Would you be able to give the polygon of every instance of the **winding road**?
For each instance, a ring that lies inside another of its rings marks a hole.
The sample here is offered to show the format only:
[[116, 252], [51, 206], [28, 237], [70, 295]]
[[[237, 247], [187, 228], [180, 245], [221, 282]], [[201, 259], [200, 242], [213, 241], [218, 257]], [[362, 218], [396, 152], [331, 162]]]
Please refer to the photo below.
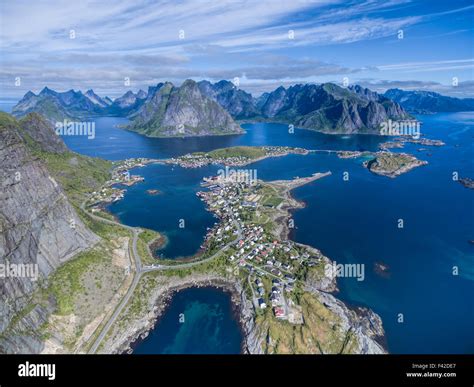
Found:
[[129, 230], [133, 232], [132, 245], [132, 253], [135, 266], [135, 274], [132, 283], [121, 301], [115, 309], [113, 313], [98, 335], [88, 352], [90, 354], [96, 353], [101, 343], [120, 314], [129, 301], [135, 290], [143, 274], [154, 271], [166, 270], [192, 267], [212, 260], [214, 259], [231, 246], [237, 243], [242, 237], [242, 231], [239, 224], [231, 214], [232, 220], [237, 230], [237, 238], [227, 244], [221, 249], [210, 257], [200, 260], [180, 264], [170, 265], [158, 265], [144, 268], [139, 254], [137, 248], [137, 242], [139, 234], [142, 230], [140, 228], [128, 226], [118, 222], [94, 215], [86, 210], [86, 204], [89, 199], [89, 197], [80, 204], [81, 210], [94, 220], [121, 227]]

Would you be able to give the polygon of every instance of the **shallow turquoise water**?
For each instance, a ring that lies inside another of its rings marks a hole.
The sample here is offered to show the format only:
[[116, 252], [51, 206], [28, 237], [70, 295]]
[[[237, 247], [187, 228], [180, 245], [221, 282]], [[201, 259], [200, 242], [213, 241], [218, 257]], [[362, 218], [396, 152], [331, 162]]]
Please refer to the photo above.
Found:
[[191, 288], [180, 291], [175, 294], [162, 317], [158, 321], [148, 337], [132, 345], [135, 354], [238, 354], [241, 350], [242, 337], [238, 323], [231, 304], [230, 294], [211, 287], [204, 288]]

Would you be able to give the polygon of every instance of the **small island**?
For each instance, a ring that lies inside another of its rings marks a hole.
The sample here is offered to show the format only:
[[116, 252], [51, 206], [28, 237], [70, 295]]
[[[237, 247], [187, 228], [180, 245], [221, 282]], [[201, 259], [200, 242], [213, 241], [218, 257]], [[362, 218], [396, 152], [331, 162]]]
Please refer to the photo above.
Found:
[[462, 178], [458, 180], [460, 184], [461, 184], [465, 187], [470, 189], [474, 189], [474, 179], [468, 178]]
[[336, 153], [339, 158], [342, 159], [352, 159], [364, 157], [373, 155], [373, 153], [368, 151], [337, 151]]
[[405, 144], [408, 143], [416, 144], [426, 146], [434, 146], [438, 147], [446, 145], [443, 141], [434, 139], [420, 138], [416, 139], [412, 137], [408, 136], [401, 137], [397, 137], [392, 141], [388, 141], [379, 145], [380, 150], [386, 150], [396, 148], [404, 148]]
[[439, 140], [423, 138], [416, 139], [411, 137], [399, 137], [401, 138], [397, 138], [394, 140], [403, 143], [410, 143], [417, 144], [425, 146], [436, 146], [438, 147], [446, 145], [443, 141]]
[[162, 193], [160, 190], [156, 189], [150, 189], [146, 190], [146, 193], [152, 196], [158, 195]]
[[420, 160], [410, 154], [404, 153], [394, 153], [387, 151], [372, 152], [366, 151], [337, 151], [338, 158], [345, 159], [366, 158], [362, 165], [372, 172], [379, 175], [394, 178], [411, 170], [419, 166], [428, 164], [428, 162]]
[[380, 262], [375, 262], [374, 265], [374, 269], [375, 273], [385, 278], [389, 278], [391, 273], [390, 274], [390, 269], [387, 264]]
[[397, 148], [399, 149], [404, 148], [404, 143], [399, 141], [389, 141], [379, 144], [379, 149], [382, 150], [387, 150]]
[[421, 166], [428, 164], [426, 161], [422, 161], [411, 155], [404, 153], [377, 152], [372, 160], [366, 161], [362, 164], [372, 172], [379, 175], [394, 178], [415, 168]]

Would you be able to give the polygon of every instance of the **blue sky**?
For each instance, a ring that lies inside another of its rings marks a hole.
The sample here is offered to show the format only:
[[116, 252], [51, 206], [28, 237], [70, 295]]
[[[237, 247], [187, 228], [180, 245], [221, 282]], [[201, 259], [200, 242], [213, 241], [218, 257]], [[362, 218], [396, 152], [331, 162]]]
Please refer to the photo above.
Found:
[[458, 97], [474, 96], [474, 6], [471, 1], [441, 1], [377, 0], [359, 1], [276, 0], [206, 0], [162, 1], [136, 0], [95, 1], [43, 0], [32, 1], [16, 0], [2, 3], [0, 10], [0, 45], [1, 51], [0, 98], [19, 98], [29, 90], [38, 92], [45, 86], [61, 91], [71, 89], [93, 89], [100, 95], [119, 96], [129, 89], [136, 90], [167, 80], [179, 84], [186, 78], [217, 80], [239, 78], [241, 88], [256, 95], [283, 85], [310, 82], [317, 83], [329, 81], [342, 84], [345, 77], [350, 84], [357, 83], [381, 92], [390, 87], [431, 90]]

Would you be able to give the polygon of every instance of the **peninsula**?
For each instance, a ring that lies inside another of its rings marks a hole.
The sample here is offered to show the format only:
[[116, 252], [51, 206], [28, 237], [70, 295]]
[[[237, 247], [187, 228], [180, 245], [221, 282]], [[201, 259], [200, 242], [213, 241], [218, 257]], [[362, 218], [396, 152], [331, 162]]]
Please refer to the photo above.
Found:
[[99, 351], [104, 353], [129, 351], [129, 346], [139, 337], [145, 337], [163, 312], [173, 292], [187, 287], [211, 285], [228, 290], [239, 309], [244, 338], [244, 352], [251, 353], [385, 353], [379, 342], [384, 335], [380, 317], [369, 310], [351, 310], [329, 293], [337, 289], [335, 277], [328, 277], [324, 267], [331, 262], [317, 249], [288, 240], [288, 234], [292, 226], [291, 211], [304, 205], [291, 197], [290, 191], [296, 187], [330, 176], [330, 171], [288, 181], [258, 182], [250, 184], [244, 182], [224, 181], [215, 176], [206, 179], [207, 190], [198, 194], [208, 207], [220, 220], [208, 233], [205, 239], [205, 253], [198, 260], [185, 263], [163, 264], [159, 262], [145, 267], [145, 273], [132, 297], [99, 346]]

